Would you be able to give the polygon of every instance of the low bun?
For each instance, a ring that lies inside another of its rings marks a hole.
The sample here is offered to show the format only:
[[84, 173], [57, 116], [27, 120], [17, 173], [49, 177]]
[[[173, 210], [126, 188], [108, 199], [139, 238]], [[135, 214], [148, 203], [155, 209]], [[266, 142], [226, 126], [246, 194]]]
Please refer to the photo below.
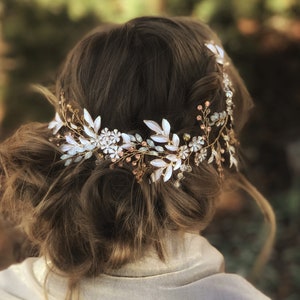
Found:
[[183, 179], [181, 188], [174, 189], [174, 179], [166, 183], [160, 181], [151, 185], [146, 175], [139, 184], [129, 168], [111, 167], [108, 160], [97, 165], [92, 159], [65, 167], [56, 146], [49, 142], [49, 131], [44, 124], [32, 124], [23, 127], [10, 139], [3, 144], [0, 150], [2, 163], [1, 167], [6, 189], [2, 201], [2, 211], [15, 212], [14, 219], [23, 225], [31, 242], [39, 248], [40, 253], [48, 257], [56, 269], [75, 276], [96, 276], [108, 269], [118, 268], [130, 261], [142, 257], [147, 249], [154, 246], [163, 258], [163, 237], [165, 230], [185, 230], [189, 228], [203, 229], [211, 219], [220, 188], [214, 168], [207, 166], [196, 168]]

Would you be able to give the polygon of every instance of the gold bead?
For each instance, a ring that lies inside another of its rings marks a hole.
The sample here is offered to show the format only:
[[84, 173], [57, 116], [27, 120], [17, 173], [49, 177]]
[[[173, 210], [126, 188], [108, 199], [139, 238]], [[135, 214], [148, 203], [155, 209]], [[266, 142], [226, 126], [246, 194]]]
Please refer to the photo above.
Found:
[[184, 133], [183, 135], [183, 139], [186, 143], [187, 142], [191, 139], [191, 135], [187, 133]]
[[181, 187], [179, 186], [181, 185], [179, 181], [177, 181], [179, 180], [175, 181], [174, 186], [177, 188]]
[[180, 179], [182, 179], [184, 177], [182, 172], [181, 172], [177, 174], [177, 178]]

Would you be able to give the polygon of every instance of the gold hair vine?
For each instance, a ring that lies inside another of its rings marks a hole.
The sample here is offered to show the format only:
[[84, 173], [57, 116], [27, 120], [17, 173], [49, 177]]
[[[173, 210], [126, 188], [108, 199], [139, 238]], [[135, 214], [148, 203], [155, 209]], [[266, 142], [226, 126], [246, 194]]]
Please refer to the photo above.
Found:
[[[137, 181], [141, 180], [145, 173], [151, 172], [150, 181], [154, 182], [162, 178], [164, 182], [168, 181], [174, 172], [177, 171], [177, 179], [174, 185], [179, 186], [184, 172], [192, 172], [192, 162], [197, 166], [204, 161], [216, 164], [219, 172], [222, 176], [223, 162], [229, 158], [229, 167], [238, 167], [235, 146], [237, 142], [233, 129], [233, 93], [232, 84], [227, 73], [223, 71], [223, 88], [226, 98], [226, 110], [219, 112], [212, 112], [210, 108], [210, 101], [205, 101], [204, 105], [197, 105], [198, 114], [196, 118], [199, 124], [201, 134], [193, 136], [187, 133], [183, 134], [182, 139], [175, 133], [171, 133], [171, 125], [166, 119], [162, 119], [161, 125], [151, 120], [144, 120], [145, 125], [155, 133], [146, 139], [138, 134], [131, 134], [123, 133], [116, 129], [101, 128], [101, 115], [93, 119], [85, 108], [82, 116], [77, 109], [73, 109], [71, 105], [67, 104], [63, 91], [60, 96], [60, 114], [56, 113], [54, 121], [50, 122], [48, 128], [53, 130], [54, 137], [50, 140], [55, 142], [62, 152], [61, 159], [65, 161], [65, 166], [95, 157], [97, 162], [108, 160], [112, 161], [112, 166], [116, 165], [120, 167], [130, 164]], [[224, 52], [222, 48], [211, 42], [204, 45], [215, 55], [217, 64], [224, 65]], [[211, 138], [212, 129], [217, 131], [216, 138]], [[60, 134], [62, 128], [64, 133]]]

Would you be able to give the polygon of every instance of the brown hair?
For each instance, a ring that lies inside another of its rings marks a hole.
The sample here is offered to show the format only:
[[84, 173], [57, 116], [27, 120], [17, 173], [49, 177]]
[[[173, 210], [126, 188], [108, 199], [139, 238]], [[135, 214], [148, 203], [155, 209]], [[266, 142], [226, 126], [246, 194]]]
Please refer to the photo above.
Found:
[[[97, 276], [107, 270], [120, 267], [128, 262], [142, 257], [149, 247], [155, 247], [159, 256], [164, 259], [163, 236], [167, 229], [182, 231], [188, 231], [196, 228], [200, 231], [208, 225], [214, 213], [215, 205], [224, 184], [227, 180], [241, 182], [241, 175], [228, 169], [223, 183], [214, 165], [203, 163], [185, 175], [180, 188], [174, 188], [173, 179], [165, 183], [161, 181], [151, 184], [146, 176], [138, 184], [130, 170], [118, 167], [111, 169], [107, 161], [97, 165], [92, 159], [65, 167], [58, 147], [49, 141], [52, 134], [45, 124], [34, 123], [22, 127], [9, 139], [3, 143], [0, 149], [1, 169], [3, 174], [2, 191], [2, 210], [10, 214], [14, 212], [15, 221], [22, 223], [29, 237], [40, 248], [40, 253], [48, 257], [56, 269], [66, 274], [72, 284], [85, 276]], [[211, 39], [221, 44], [213, 32], [203, 23], [186, 18], [141, 17], [120, 25], [113, 25], [97, 29], [79, 42], [69, 55], [58, 77], [56, 84], [56, 95], [48, 95], [54, 106], [58, 109], [59, 93], [63, 90], [68, 101], [80, 109], [86, 108], [94, 118], [101, 114], [103, 125], [124, 132], [134, 132], [145, 136], [150, 135], [142, 121], [148, 119], [160, 122], [162, 118], [168, 119], [174, 132], [180, 135], [185, 132], [195, 133], [199, 130], [195, 119], [197, 105], [210, 98], [213, 111], [221, 111], [225, 109], [221, 70], [203, 44]], [[234, 108], [235, 130], [238, 134], [246, 120], [252, 103], [246, 88], [231, 62], [227, 69], [234, 86]], [[269, 207], [263, 211], [269, 216], [273, 214]]]

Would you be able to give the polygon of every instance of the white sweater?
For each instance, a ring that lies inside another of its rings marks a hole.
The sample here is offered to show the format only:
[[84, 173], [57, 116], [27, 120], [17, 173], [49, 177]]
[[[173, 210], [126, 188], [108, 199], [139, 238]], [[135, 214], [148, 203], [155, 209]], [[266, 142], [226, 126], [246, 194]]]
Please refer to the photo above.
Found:
[[[120, 269], [93, 279], [82, 280], [80, 287], [80, 299], [84, 300], [99, 299], [110, 299], [119, 300], [124, 299], [135, 300], [140, 299], [144, 300], [153, 299], [157, 300], [164, 299], [175, 300], [179, 299], [190, 300], [265, 300], [269, 299], [244, 279], [237, 275], [223, 273], [223, 256], [202, 237], [191, 234], [186, 234], [183, 241], [171, 236], [167, 245], [168, 257], [166, 263], [161, 262], [157, 257], [154, 251], [149, 253], [145, 258], [137, 262], [129, 264]], [[48, 270], [44, 258], [28, 258], [22, 263], [0, 272], [0, 300], [15, 300], [19, 299], [32, 300], [45, 299], [43, 283]], [[66, 295], [67, 287], [66, 279], [50, 272], [47, 283], [48, 300], [64, 300]]]

